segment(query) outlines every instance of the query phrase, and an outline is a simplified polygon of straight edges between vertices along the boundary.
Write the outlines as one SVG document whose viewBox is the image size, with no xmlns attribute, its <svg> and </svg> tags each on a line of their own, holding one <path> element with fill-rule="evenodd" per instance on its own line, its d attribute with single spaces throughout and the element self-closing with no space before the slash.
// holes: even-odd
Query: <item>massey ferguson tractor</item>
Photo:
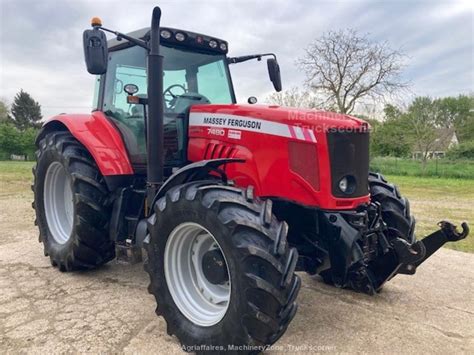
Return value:
<svg viewBox="0 0 474 355">
<path fill-rule="evenodd" d="M 326 283 L 373 295 L 396 274 L 414 274 L 418 266 L 448 241 L 456 241 L 468 236 L 468 226 L 463 222 L 461 233 L 449 222 L 440 222 L 438 231 L 417 242 L 414 234 L 415 224 L 408 201 L 381 174 L 369 173 L 369 127 L 366 122 L 347 115 L 274 106 L 236 103 L 229 67 L 245 61 L 266 57 L 269 76 L 276 91 L 281 91 L 280 69 L 274 53 L 228 57 L 228 42 L 215 37 L 172 28 L 160 27 L 161 9 L 153 9 L 151 27 L 126 34 L 104 28 L 98 18 L 92 19 L 92 28 L 83 33 L 85 61 L 89 73 L 97 75 L 94 108 L 91 114 L 59 114 L 45 123 L 37 139 L 37 164 L 33 170 L 36 219 L 45 254 L 61 272 L 95 268 L 118 257 L 138 260 L 142 247 L 146 250 L 145 267 L 151 281 L 148 290 L 157 300 L 156 314 L 166 319 L 168 333 L 176 336 L 184 348 L 200 352 L 240 351 L 253 353 L 263 350 L 283 335 L 297 310 L 296 300 L 301 283 L 296 271 L 319 274 Z M 114 39 L 107 41 L 105 31 L 114 34 Z"/>
</svg>

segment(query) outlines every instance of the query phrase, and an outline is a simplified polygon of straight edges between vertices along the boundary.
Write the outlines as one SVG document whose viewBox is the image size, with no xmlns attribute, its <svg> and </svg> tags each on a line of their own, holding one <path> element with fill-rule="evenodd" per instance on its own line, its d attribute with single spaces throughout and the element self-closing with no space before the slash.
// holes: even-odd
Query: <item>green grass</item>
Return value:
<svg viewBox="0 0 474 355">
<path fill-rule="evenodd" d="M 474 179 L 474 160 L 461 160 L 433 159 L 428 161 L 424 171 L 421 162 L 416 160 L 387 157 L 373 157 L 370 164 L 372 171 L 381 172 L 385 174 L 408 176 L 431 177 L 457 178 L 464 179 Z"/>
<path fill-rule="evenodd" d="M 32 168 L 35 162 L 9 161 L 0 161 L 0 196 L 19 194 L 23 193 L 26 191 L 31 192 L 30 187 L 33 179 L 32 172 Z"/>
<path fill-rule="evenodd" d="M 400 187 L 401 191 L 411 202 L 412 212 L 417 218 L 417 237 L 425 236 L 437 229 L 436 223 L 445 218 L 458 225 L 462 220 L 474 223 L 474 179 L 420 177 L 385 174 L 386 178 Z M 9 162 L 2 161 L 0 165 L 0 197 L 15 196 L 27 199 L 29 203 L 32 198 L 30 187 L 32 180 L 32 162 Z M 472 235 L 460 242 L 446 244 L 447 247 L 457 250 L 474 253 L 474 237 Z"/>
</svg>

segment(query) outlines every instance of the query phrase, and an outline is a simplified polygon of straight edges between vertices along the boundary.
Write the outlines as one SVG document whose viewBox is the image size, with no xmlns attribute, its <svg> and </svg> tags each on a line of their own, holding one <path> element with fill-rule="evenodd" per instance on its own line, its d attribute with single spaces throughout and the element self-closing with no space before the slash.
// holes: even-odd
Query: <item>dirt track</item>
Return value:
<svg viewBox="0 0 474 355">
<path fill-rule="evenodd" d="M 43 256 L 42 247 L 38 242 L 28 195 L 2 199 L 0 209 L 0 343 L 1 352 L 28 352 L 49 353 L 66 352 L 181 353 L 180 349 L 175 339 L 167 335 L 164 321 L 154 315 L 155 301 L 146 291 L 148 280 L 140 264 L 132 266 L 112 263 L 96 271 L 84 273 L 61 273 L 50 266 L 49 259 Z M 303 285 L 299 299 L 300 308 L 287 333 L 269 353 L 288 352 L 306 352 L 437 353 L 474 353 L 474 255 L 444 249 L 424 264 L 415 277 L 399 276 L 388 284 L 380 295 L 371 297 L 327 286 L 303 274 Z"/>
</svg>

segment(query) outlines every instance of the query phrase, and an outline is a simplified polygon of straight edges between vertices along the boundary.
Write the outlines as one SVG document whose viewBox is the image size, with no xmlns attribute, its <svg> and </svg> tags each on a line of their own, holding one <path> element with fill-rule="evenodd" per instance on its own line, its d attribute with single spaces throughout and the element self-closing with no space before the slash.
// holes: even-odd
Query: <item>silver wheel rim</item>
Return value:
<svg viewBox="0 0 474 355">
<path fill-rule="evenodd" d="M 202 269 L 202 257 L 209 250 L 218 249 L 224 257 L 226 265 L 228 265 L 223 252 L 218 242 L 207 229 L 196 223 L 187 222 L 179 225 L 172 231 L 166 243 L 164 259 L 164 268 L 167 285 L 174 302 L 184 316 L 193 323 L 202 326 L 207 327 L 217 324 L 225 315 L 229 307 L 231 291 L 230 275 L 227 267 L 228 282 L 218 285 L 213 284 L 207 280 Z"/>
<path fill-rule="evenodd" d="M 45 178 L 44 189 L 44 203 L 46 219 L 48 227 L 52 236 L 57 243 L 62 244 L 66 243 L 69 239 L 72 231 L 74 210 L 73 203 L 73 195 L 70 180 L 63 166 L 58 162 L 54 162 L 48 167 Z"/>
</svg>

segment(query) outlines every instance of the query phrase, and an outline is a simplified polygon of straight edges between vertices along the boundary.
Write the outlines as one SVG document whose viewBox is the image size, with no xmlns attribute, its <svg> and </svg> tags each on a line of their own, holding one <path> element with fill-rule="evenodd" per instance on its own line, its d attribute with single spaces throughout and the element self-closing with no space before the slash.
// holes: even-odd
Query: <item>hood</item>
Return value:
<svg viewBox="0 0 474 355">
<path fill-rule="evenodd" d="M 193 105 L 190 112 L 199 113 L 197 112 L 240 116 L 248 118 L 253 118 L 282 123 L 294 126 L 301 126 L 315 130 L 321 131 L 327 131 L 335 128 L 340 129 L 361 130 L 365 130 L 369 128 L 368 123 L 360 119 L 348 115 L 325 111 L 286 107 L 271 105 L 252 105 L 248 104 L 244 105 L 237 104 L 221 105 Z"/>
</svg>

